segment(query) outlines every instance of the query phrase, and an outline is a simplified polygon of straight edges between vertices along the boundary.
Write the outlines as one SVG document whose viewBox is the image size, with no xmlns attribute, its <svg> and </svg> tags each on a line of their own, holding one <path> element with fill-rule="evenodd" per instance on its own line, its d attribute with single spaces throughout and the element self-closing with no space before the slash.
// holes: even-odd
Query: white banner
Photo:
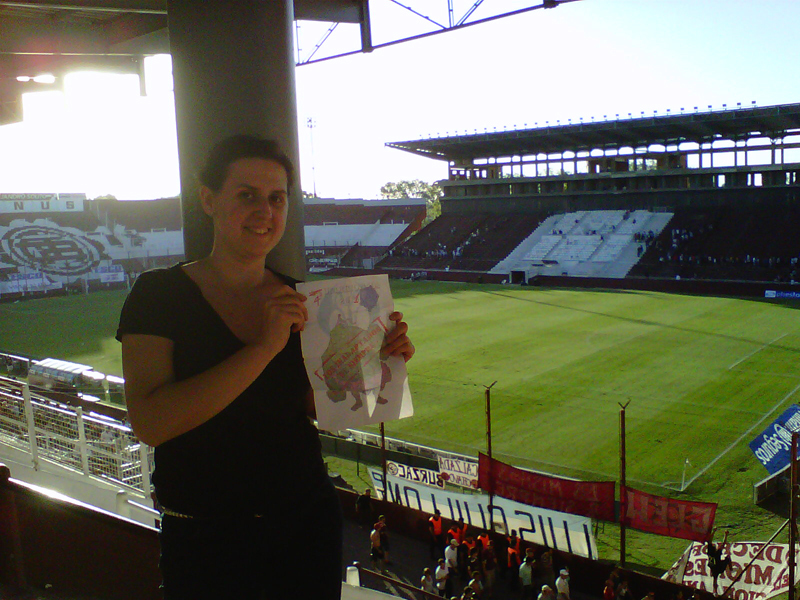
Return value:
<svg viewBox="0 0 800 600">
<path fill-rule="evenodd" d="M 125 273 L 123 269 L 120 265 L 111 265 L 109 266 L 100 266 L 95 269 L 94 272 L 98 279 L 103 283 L 125 282 Z"/>
<path fill-rule="evenodd" d="M 447 483 L 468 488 L 476 489 L 478 484 L 478 462 L 469 461 L 458 459 L 439 457 L 439 469 Z"/>
<path fill-rule="evenodd" d="M 444 481 L 440 477 L 437 471 L 421 468 L 406 465 L 392 461 L 387 461 L 387 473 L 392 476 L 422 484 L 443 489 L 445 485 Z"/>
<path fill-rule="evenodd" d="M 60 289 L 63 285 L 59 282 L 53 282 L 41 272 L 33 272 L 29 273 L 12 273 L 8 274 L 9 282 L 0 282 L 0 293 L 21 293 L 38 292 L 56 289 Z"/>
<path fill-rule="evenodd" d="M 413 409 L 405 362 L 401 356 L 384 356 L 382 349 L 385 336 L 395 325 L 387 317 L 395 310 L 387 275 L 371 275 L 358 277 L 302 283 L 296 289 L 307 297 L 306 306 L 310 317 L 301 335 L 302 349 L 306 367 L 315 395 L 317 418 L 320 429 L 332 431 L 358 427 L 413 416 Z"/>
<path fill-rule="evenodd" d="M 81 194 L 0 194 L 0 213 L 52 213 L 75 212 L 83 212 L 85 195 Z"/>
<path fill-rule="evenodd" d="M 759 557 L 739 579 L 731 590 L 728 597 L 738 600 L 764 600 L 788 591 L 789 582 L 788 561 L 789 552 L 787 544 L 769 544 Z M 708 557 L 705 543 L 693 542 L 681 557 L 665 575 L 665 579 L 698 589 L 714 593 L 713 579 L 708 566 Z M 718 578 L 716 594 L 721 595 L 739 575 L 765 544 L 758 542 L 740 542 L 725 544 L 722 557 L 730 556 L 732 565 Z"/>
<path fill-rule="evenodd" d="M 495 496 L 490 518 L 488 495 L 451 492 L 398 478 L 388 474 L 389 499 L 399 504 L 431 514 L 438 508 L 446 519 L 456 520 L 461 516 L 466 523 L 488 531 L 491 521 L 508 531 L 516 530 L 520 539 L 589 558 L 597 558 L 596 542 L 592 533 L 592 521 L 588 518 L 530 506 Z M 384 494 L 383 475 L 381 469 L 368 467 L 378 497 L 382 499 Z"/>
</svg>

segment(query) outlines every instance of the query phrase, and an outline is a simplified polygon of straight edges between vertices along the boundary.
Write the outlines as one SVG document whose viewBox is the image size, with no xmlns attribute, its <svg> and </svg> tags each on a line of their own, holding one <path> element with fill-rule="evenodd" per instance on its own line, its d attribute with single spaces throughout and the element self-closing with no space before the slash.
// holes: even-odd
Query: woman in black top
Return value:
<svg viewBox="0 0 800 600">
<path fill-rule="evenodd" d="M 123 308 L 119 326 L 129 419 L 138 438 L 155 448 L 156 471 L 152 477 L 159 502 L 163 507 L 161 567 L 166 598 L 338 598 L 342 579 L 341 550 L 341 518 L 336 495 L 326 475 L 317 432 L 308 417 L 313 416 L 313 397 L 303 364 L 299 335 L 307 319 L 303 296 L 294 289 L 295 281 L 265 267 L 265 258 L 281 238 L 285 229 L 292 165 L 275 143 L 248 136 L 233 136 L 216 145 L 199 177 L 201 206 L 214 223 L 214 247 L 208 258 L 140 275 Z M 392 314 L 396 326 L 385 338 L 387 352 L 409 359 L 415 353 L 400 313 Z"/>
</svg>

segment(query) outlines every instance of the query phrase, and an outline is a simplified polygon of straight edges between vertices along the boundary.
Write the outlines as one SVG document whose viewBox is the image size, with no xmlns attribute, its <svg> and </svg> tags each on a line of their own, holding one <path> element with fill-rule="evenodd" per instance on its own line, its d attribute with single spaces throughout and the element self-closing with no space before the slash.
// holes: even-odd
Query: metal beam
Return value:
<svg viewBox="0 0 800 600">
<path fill-rule="evenodd" d="M 537 9 L 549 8 L 582 0 L 542 0 L 543 3 L 516 10 L 494 15 L 466 23 L 458 23 L 452 27 L 442 25 L 430 18 L 402 4 L 396 0 L 388 0 L 417 15 L 439 28 L 435 31 L 404 37 L 374 45 L 373 49 L 385 48 L 402 43 L 422 39 L 451 31 L 482 24 L 509 17 L 527 13 Z M 306 60 L 297 64 L 309 64 L 362 53 L 360 49 L 313 60 Z"/>
</svg>

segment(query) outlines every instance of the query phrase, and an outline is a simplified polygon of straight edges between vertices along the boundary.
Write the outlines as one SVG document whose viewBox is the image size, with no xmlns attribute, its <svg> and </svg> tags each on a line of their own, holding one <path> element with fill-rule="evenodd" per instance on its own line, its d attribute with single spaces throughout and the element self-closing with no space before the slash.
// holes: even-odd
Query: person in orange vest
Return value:
<svg viewBox="0 0 800 600">
<path fill-rule="evenodd" d="M 464 537 L 464 531 L 458 523 L 452 522 L 447 532 L 447 538 L 448 543 L 452 540 L 456 541 L 459 546 L 462 542 Z M 461 521 L 463 524 L 463 519 Z"/>
<path fill-rule="evenodd" d="M 487 547 L 490 540 L 489 532 L 483 532 L 478 536 L 477 540 L 481 551 Z"/>
<path fill-rule="evenodd" d="M 516 534 L 516 530 L 512 530 L 510 535 L 507 539 L 508 543 L 507 558 L 507 563 L 509 579 L 509 589 L 515 590 L 518 585 L 518 571 L 520 564 L 520 541 Z"/>
<path fill-rule="evenodd" d="M 431 559 L 435 559 L 442 558 L 444 554 L 445 542 L 445 532 L 443 520 L 440 512 L 437 508 L 432 516 L 428 520 L 428 527 L 430 535 L 430 555 Z"/>
</svg>

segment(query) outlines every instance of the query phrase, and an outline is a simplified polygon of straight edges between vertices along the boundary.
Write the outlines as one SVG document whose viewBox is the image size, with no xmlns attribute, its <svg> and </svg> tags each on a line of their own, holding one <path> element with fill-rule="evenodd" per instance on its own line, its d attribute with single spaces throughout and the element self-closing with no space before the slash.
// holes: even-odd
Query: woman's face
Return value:
<svg viewBox="0 0 800 600">
<path fill-rule="evenodd" d="M 257 158 L 244 158 L 231 163 L 225 181 L 218 192 L 214 192 L 205 186 L 201 188 L 201 200 L 204 211 L 214 220 L 215 242 L 215 251 L 223 250 L 243 258 L 260 258 L 266 256 L 277 244 L 284 233 L 288 210 L 288 190 L 287 175 L 283 166 L 273 160 Z"/>
</svg>

